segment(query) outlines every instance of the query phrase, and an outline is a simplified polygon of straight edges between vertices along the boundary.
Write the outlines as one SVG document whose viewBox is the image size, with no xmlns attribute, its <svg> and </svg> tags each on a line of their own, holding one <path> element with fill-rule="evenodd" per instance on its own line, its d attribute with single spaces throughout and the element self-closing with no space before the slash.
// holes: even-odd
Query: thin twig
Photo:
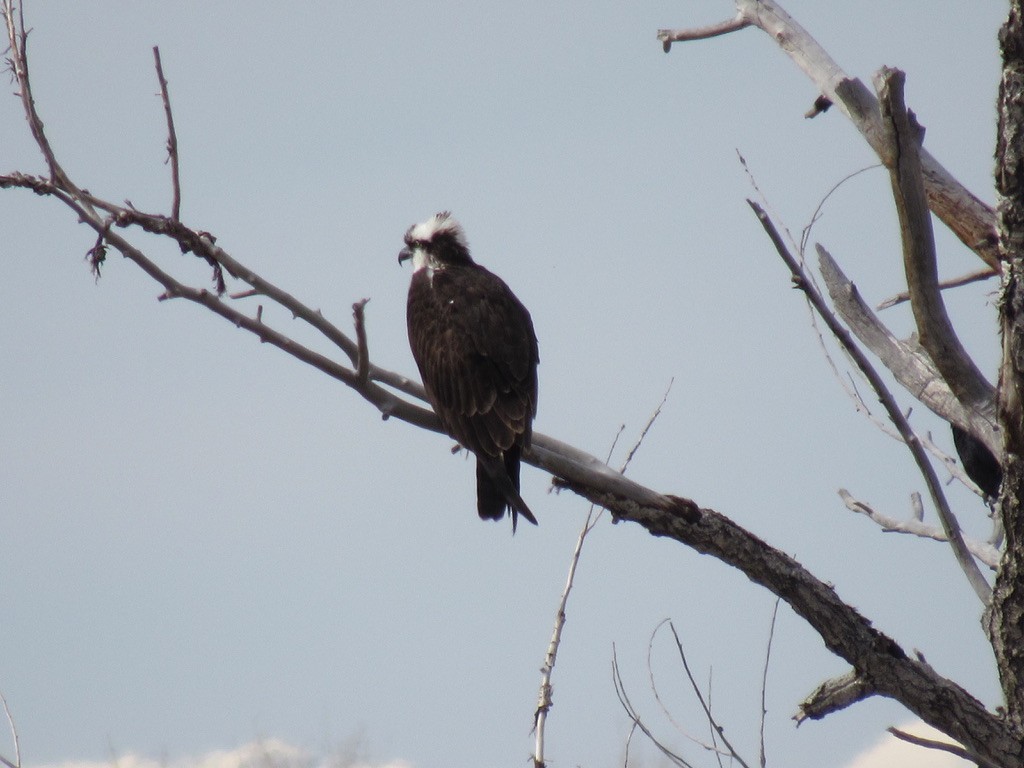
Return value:
<svg viewBox="0 0 1024 768">
<path fill-rule="evenodd" d="M 178 145 L 171 106 L 169 98 L 168 85 L 163 72 L 160 54 L 158 46 L 154 46 L 153 51 L 157 76 L 159 81 L 168 130 L 167 148 L 168 158 L 171 168 L 173 197 L 172 198 L 171 219 L 180 222 L 181 189 L 180 185 Z"/>
<path fill-rule="evenodd" d="M 694 768 L 685 759 L 670 750 L 656 738 L 650 730 L 643 723 L 627 694 L 619 670 L 616 651 L 613 643 L 612 673 L 616 694 L 623 708 L 634 725 L 671 761 L 682 768 Z"/>
<path fill-rule="evenodd" d="M 899 739 L 915 745 L 935 750 L 947 752 L 983 767 L 992 765 L 981 759 L 959 745 L 918 736 L 894 727 L 890 727 L 886 730 L 895 737 Z"/>
<path fill-rule="evenodd" d="M 709 724 L 730 754 L 744 768 L 749 768 L 748 764 L 743 759 L 728 740 L 724 732 L 724 728 L 718 724 L 713 715 L 710 707 L 695 680 L 689 667 L 684 650 L 673 622 L 669 621 L 668 624 L 674 638 L 679 655 L 685 672 L 690 682 L 692 689 L 696 695 L 704 711 Z"/>
<path fill-rule="evenodd" d="M 566 609 L 568 598 L 574 584 L 575 575 L 585 539 L 603 512 L 602 508 L 595 517 L 596 505 L 591 504 L 584 524 L 578 536 L 570 562 L 565 585 L 559 602 L 551 638 L 541 670 L 542 676 L 534 718 L 535 743 L 533 759 L 535 768 L 542 768 L 545 764 L 545 744 L 547 715 L 553 705 L 551 679 L 556 661 L 562 633 L 566 619 Z M 606 464 L 609 460 L 625 427 L 624 423 L 619 428 L 613 440 L 606 459 Z"/>
<path fill-rule="evenodd" d="M 596 523 L 594 516 L 596 506 L 591 504 L 585 523 L 578 536 L 570 562 L 565 586 L 561 595 L 552 634 L 541 671 L 542 677 L 534 719 L 535 742 L 533 760 L 535 768 L 545 768 L 545 746 L 547 717 L 553 704 L 551 680 L 567 615 L 566 610 L 567 602 L 574 583 L 575 576 L 585 539 Z"/>
<path fill-rule="evenodd" d="M 567 603 L 572 589 L 583 546 L 587 536 L 597 523 L 604 511 L 591 504 L 584 524 L 578 536 L 570 562 L 565 586 L 562 593 L 556 615 L 552 635 L 541 670 L 542 676 L 534 718 L 535 744 L 533 759 L 535 768 L 542 768 L 545 764 L 545 730 L 548 714 L 553 704 L 551 680 L 566 618 Z M 623 475 L 659 415 L 666 402 L 674 379 L 671 379 L 661 401 L 649 418 L 633 446 L 629 451 L 620 471 Z M 625 427 L 621 425 L 613 441 L 605 462 L 609 462 Z"/>
<path fill-rule="evenodd" d="M 637 729 L 637 725 L 634 721 L 631 725 L 630 730 L 627 736 L 624 747 L 624 760 L 623 764 L 624 768 L 628 768 L 629 762 L 629 752 L 632 738 Z"/>
<path fill-rule="evenodd" d="M 998 273 L 990 268 L 985 268 L 954 278 L 938 282 L 939 291 L 959 287 L 998 276 Z M 910 301 L 910 291 L 902 291 L 882 301 L 875 308 L 880 311 Z"/>
<path fill-rule="evenodd" d="M 3 0 L 2 6 L 8 32 L 10 47 L 12 71 L 19 88 L 19 94 L 31 132 L 48 166 L 51 181 L 68 190 L 78 191 L 60 165 L 44 131 L 43 123 L 36 109 L 29 76 L 27 45 L 28 34 L 25 25 L 23 5 L 18 7 L 18 22 L 15 28 L 15 14 L 13 0 Z"/>
<path fill-rule="evenodd" d="M 709 730 L 712 737 L 712 742 L 715 748 L 714 754 L 717 762 L 720 768 L 724 768 L 722 757 L 722 751 L 718 746 L 717 735 L 714 728 L 709 725 Z M 709 708 L 712 706 L 713 686 L 713 667 L 709 665 L 708 671 L 707 690 L 707 697 Z"/>
<path fill-rule="evenodd" d="M 672 376 L 661 401 L 644 426 L 637 440 L 628 453 L 624 462 L 620 469 L 621 474 L 625 474 L 627 469 L 639 448 L 640 448 L 648 432 L 659 416 L 668 399 L 674 380 Z"/>
<path fill-rule="evenodd" d="M 364 313 L 365 306 L 370 298 L 365 298 L 355 302 L 352 306 L 355 329 L 356 333 L 358 354 L 356 364 L 356 379 L 364 384 L 368 381 L 370 364 Z"/>
<path fill-rule="evenodd" d="M 812 104 L 812 107 L 803 115 L 807 119 L 811 119 L 829 110 L 833 104 L 833 101 L 828 97 L 824 95 L 819 95 Z"/>
<path fill-rule="evenodd" d="M 850 173 L 838 181 L 821 199 L 818 203 L 808 223 L 801 232 L 801 236 L 799 248 L 799 253 L 803 256 L 813 228 L 823 214 L 823 209 L 827 201 L 843 186 L 849 181 L 858 176 L 868 171 L 882 167 L 880 164 L 876 163 Z"/>
<path fill-rule="evenodd" d="M 956 559 L 979 598 L 987 605 L 991 597 L 991 588 L 963 540 L 958 521 L 949 506 L 937 476 L 920 443 L 884 382 L 846 328 L 840 324 L 820 293 L 805 278 L 803 268 L 790 253 L 774 225 L 759 205 L 748 199 L 749 204 L 791 273 L 798 287 L 802 289 L 837 340 L 845 349 L 874 389 L 894 426 L 899 430 L 922 474 Z M 819 244 L 819 252 L 825 251 Z"/>
<path fill-rule="evenodd" d="M 767 763 L 765 743 L 765 723 L 767 712 L 766 701 L 767 679 L 776 621 L 781 598 L 776 598 L 773 609 L 766 648 L 761 687 L 761 709 L 759 729 L 760 741 L 759 756 L 761 768 L 766 768 Z"/>
<path fill-rule="evenodd" d="M 705 750 L 714 754 L 720 765 L 722 765 L 721 756 L 730 754 L 720 749 L 717 745 L 715 729 L 711 728 L 712 743 L 709 744 L 692 735 L 677 722 L 665 704 L 658 689 L 652 663 L 653 647 L 658 632 L 663 625 L 670 621 L 666 618 L 657 624 L 649 637 L 646 662 L 650 687 L 656 702 L 666 718 L 682 736 Z M 708 695 L 710 700 L 711 683 L 709 678 L 709 691 Z"/>
<path fill-rule="evenodd" d="M 11 712 L 5 696 L 0 691 L 0 699 L 10 730 L 15 751 L 15 760 L 13 764 L 5 758 L 0 755 L 0 760 L 9 768 L 21 768 L 21 756 L 19 735 Z"/>
</svg>

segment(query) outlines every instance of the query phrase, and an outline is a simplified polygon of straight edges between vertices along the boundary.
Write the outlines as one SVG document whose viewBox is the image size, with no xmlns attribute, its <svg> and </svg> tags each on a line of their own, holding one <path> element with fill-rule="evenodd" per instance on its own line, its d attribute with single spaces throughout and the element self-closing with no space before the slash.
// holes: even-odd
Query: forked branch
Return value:
<svg viewBox="0 0 1024 768">
<path fill-rule="evenodd" d="M 992 592 L 963 539 L 959 525 L 948 504 L 940 482 L 922 446 L 884 382 L 861 350 L 854 342 L 847 329 L 838 322 L 822 296 L 807 277 L 802 266 L 789 252 L 783 240 L 763 209 L 756 202 L 748 201 L 779 254 L 791 272 L 796 286 L 804 292 L 814 309 L 874 389 L 889 418 L 908 447 L 924 479 L 956 559 L 978 597 L 987 605 Z M 819 244 L 819 254 L 825 251 Z"/>
<path fill-rule="evenodd" d="M 770 0 L 735 0 L 736 17 L 712 27 L 688 30 L 659 30 L 658 37 L 667 51 L 673 41 L 699 40 L 712 37 L 701 29 L 720 29 L 719 34 L 753 26 L 768 34 L 813 82 L 823 103 L 833 103 L 851 121 L 880 158 L 889 151 L 877 99 L 860 80 L 850 78 L 814 38 L 777 3 Z M 1001 270 L 996 245 L 994 211 L 963 186 L 923 147 L 920 154 L 924 185 L 930 208 L 957 237 L 992 269 Z"/>
<path fill-rule="evenodd" d="M 922 132 L 904 102 L 905 74 L 898 70 L 884 67 L 876 76 L 876 88 L 879 94 L 885 139 L 888 146 L 882 160 L 890 172 L 893 194 L 900 223 L 905 273 L 920 342 L 946 382 L 965 408 L 989 415 L 994 428 L 995 400 L 994 390 L 961 344 L 945 308 L 939 284 L 935 244 L 922 178 L 920 144 Z"/>
</svg>

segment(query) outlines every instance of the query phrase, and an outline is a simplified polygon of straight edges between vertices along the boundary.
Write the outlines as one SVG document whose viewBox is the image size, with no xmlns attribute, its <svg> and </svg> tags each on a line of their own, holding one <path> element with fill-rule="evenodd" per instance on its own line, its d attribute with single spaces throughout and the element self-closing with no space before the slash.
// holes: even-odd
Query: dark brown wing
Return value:
<svg viewBox="0 0 1024 768">
<path fill-rule="evenodd" d="M 537 405 L 537 378 L 538 348 L 530 314 L 501 279 L 476 264 L 464 266 L 450 266 L 434 273 L 432 283 L 423 270 L 414 276 L 410 288 L 407 315 L 411 347 L 430 399 L 443 424 L 457 441 L 479 455 L 498 457 L 513 446 L 528 446 Z"/>
</svg>

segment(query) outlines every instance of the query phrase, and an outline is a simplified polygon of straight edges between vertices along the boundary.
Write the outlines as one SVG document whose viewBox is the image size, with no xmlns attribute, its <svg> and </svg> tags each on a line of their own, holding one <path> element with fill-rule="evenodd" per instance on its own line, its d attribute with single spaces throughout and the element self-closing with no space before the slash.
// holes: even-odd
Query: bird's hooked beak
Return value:
<svg viewBox="0 0 1024 768">
<path fill-rule="evenodd" d="M 412 252 L 409 247 L 405 247 L 399 252 L 398 257 L 398 262 L 400 266 L 403 262 L 412 258 Z"/>
</svg>

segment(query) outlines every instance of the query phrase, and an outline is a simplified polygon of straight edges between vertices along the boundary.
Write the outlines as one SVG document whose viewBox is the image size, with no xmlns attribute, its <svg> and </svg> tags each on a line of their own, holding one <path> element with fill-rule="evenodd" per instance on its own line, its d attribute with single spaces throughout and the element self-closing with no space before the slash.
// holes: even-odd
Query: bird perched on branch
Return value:
<svg viewBox="0 0 1024 768">
<path fill-rule="evenodd" d="M 408 229 L 398 261 L 412 260 L 413 270 L 407 301 L 408 333 L 412 352 L 420 372 L 428 398 L 446 431 L 477 458 L 477 507 L 480 518 L 500 520 L 509 509 L 514 533 L 519 514 L 535 525 L 536 519 L 520 495 L 520 453 L 531 444 L 532 422 L 537 410 L 537 384 L 538 344 L 529 312 L 501 279 L 473 261 L 461 225 L 446 211 Z"/>
</svg>

